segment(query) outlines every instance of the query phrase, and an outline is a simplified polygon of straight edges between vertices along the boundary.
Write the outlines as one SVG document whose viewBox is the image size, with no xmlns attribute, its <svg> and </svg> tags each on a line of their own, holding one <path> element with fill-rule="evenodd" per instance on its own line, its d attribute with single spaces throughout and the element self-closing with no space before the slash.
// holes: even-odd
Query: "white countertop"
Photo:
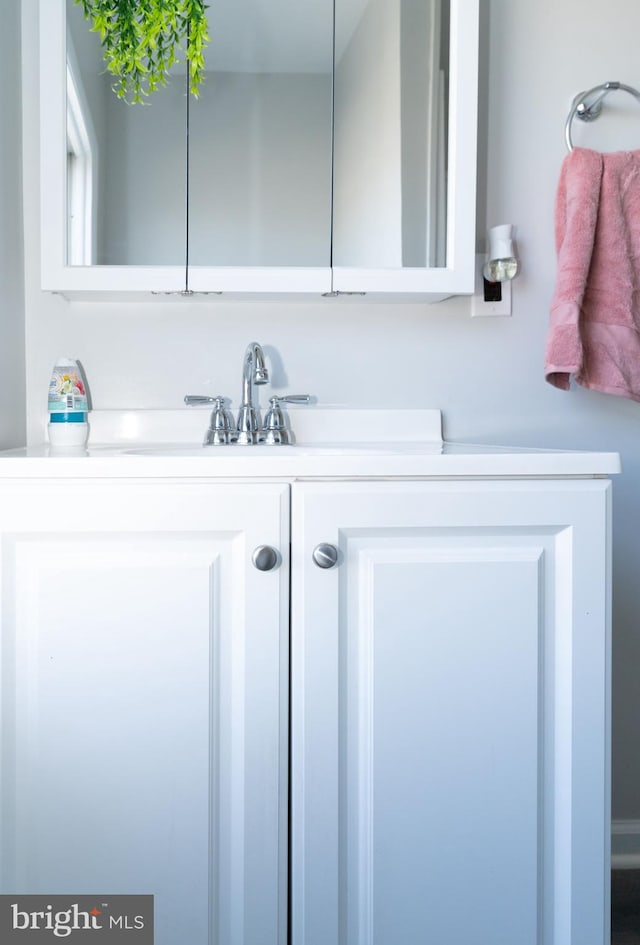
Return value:
<svg viewBox="0 0 640 945">
<path fill-rule="evenodd" d="M 292 425 L 297 434 L 296 446 L 200 446 L 209 414 L 202 410 L 148 411 L 95 411 L 90 415 L 91 433 L 88 450 L 57 449 L 44 445 L 0 452 L 0 478 L 183 478 L 266 479 L 432 477 L 580 477 L 607 476 L 621 471 L 618 453 L 556 450 L 443 442 L 441 438 L 441 415 L 439 410 L 377 410 L 318 407 L 291 409 Z"/>
</svg>

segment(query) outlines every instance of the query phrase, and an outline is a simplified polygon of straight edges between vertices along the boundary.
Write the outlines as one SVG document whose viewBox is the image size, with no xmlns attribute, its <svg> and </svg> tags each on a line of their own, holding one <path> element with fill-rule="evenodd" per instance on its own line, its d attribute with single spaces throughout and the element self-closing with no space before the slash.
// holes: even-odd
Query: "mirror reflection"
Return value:
<svg viewBox="0 0 640 945">
<path fill-rule="evenodd" d="M 336 32 L 333 263 L 338 266 L 374 268 L 437 267 L 446 265 L 446 227 L 449 1 L 443 0 L 338 0 L 336 7 Z"/>
<path fill-rule="evenodd" d="M 331 183 L 332 7 L 330 0 L 311 0 L 303 5 L 293 0 L 270 0 L 269 4 L 240 0 L 222 0 L 208 11 L 212 41 L 207 51 L 207 69 L 199 100 L 189 96 L 189 263 L 204 266 L 330 266 Z M 99 36 L 91 33 L 79 7 L 67 0 L 68 32 L 68 264 L 180 265 L 185 259 L 187 101 L 184 66 L 177 66 L 169 84 L 148 98 L 149 105 L 129 105 L 115 97 L 102 60 Z M 86 136 L 75 133 L 76 124 L 86 127 Z"/>
<path fill-rule="evenodd" d="M 245 266 L 329 266 L 331 237 L 331 171 L 333 24 L 332 0 L 222 0 L 209 8 L 210 44 L 206 52 L 207 72 L 200 98 L 191 102 L 190 259 L 194 265 Z"/>
<path fill-rule="evenodd" d="M 67 0 L 67 257 L 69 265 L 181 265 L 185 256 L 185 85 L 180 76 L 175 76 L 151 106 L 130 106 L 118 99 L 111 89 L 112 79 L 105 73 L 99 35 L 91 31 L 79 5 Z"/>
<path fill-rule="evenodd" d="M 67 260 L 69 265 L 182 265 L 186 259 L 188 169 L 189 264 L 197 266 L 327 266 L 334 265 L 366 268 L 445 265 L 446 234 L 448 0 L 336 0 L 334 78 L 334 13 L 332 0 L 222 0 L 209 8 L 210 45 L 206 54 L 207 68 L 199 99 L 187 98 L 184 66 L 177 66 L 168 85 L 150 96 L 148 105 L 128 105 L 114 95 L 103 61 L 99 35 L 92 33 L 79 5 L 67 0 Z"/>
</svg>

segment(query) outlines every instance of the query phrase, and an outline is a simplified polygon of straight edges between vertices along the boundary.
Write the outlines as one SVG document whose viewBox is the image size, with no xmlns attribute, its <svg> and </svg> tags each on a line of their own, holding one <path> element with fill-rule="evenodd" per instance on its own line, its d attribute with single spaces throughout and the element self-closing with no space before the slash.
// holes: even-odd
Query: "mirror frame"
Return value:
<svg viewBox="0 0 640 945">
<path fill-rule="evenodd" d="M 450 0 L 450 48 L 446 268 L 356 269 L 341 267 L 188 267 L 188 293 L 185 266 L 71 266 L 67 264 L 66 109 L 66 0 L 39 0 L 40 50 L 40 192 L 41 223 L 41 289 L 73 298 L 125 297 L 145 295 L 227 295 L 238 298 L 287 298 L 334 295 L 346 295 L 435 300 L 455 295 L 473 294 L 475 279 L 475 237 L 479 0 Z"/>
</svg>

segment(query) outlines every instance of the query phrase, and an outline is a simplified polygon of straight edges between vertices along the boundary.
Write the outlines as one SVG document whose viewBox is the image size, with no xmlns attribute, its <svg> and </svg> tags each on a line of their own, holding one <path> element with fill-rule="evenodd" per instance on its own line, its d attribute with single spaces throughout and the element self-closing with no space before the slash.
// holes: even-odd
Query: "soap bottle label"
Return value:
<svg viewBox="0 0 640 945">
<path fill-rule="evenodd" d="M 49 387 L 48 402 L 48 411 L 52 413 L 73 412 L 86 412 L 88 408 L 87 403 L 87 397 L 83 381 L 75 369 L 69 369 L 56 366 L 53 371 Z"/>
</svg>

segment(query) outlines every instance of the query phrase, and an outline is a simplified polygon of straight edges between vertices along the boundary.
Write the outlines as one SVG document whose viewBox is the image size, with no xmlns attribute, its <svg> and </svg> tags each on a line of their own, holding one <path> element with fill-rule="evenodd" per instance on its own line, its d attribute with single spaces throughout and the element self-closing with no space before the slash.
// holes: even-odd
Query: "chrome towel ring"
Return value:
<svg viewBox="0 0 640 945">
<path fill-rule="evenodd" d="M 565 137 L 567 148 L 570 153 L 574 149 L 571 137 L 571 125 L 573 120 L 576 116 L 583 121 L 594 121 L 599 115 L 602 108 L 602 101 L 609 92 L 619 90 L 627 92 L 640 101 L 640 92 L 631 86 L 618 82 L 606 82 L 578 94 L 574 99 L 565 126 Z"/>
</svg>

